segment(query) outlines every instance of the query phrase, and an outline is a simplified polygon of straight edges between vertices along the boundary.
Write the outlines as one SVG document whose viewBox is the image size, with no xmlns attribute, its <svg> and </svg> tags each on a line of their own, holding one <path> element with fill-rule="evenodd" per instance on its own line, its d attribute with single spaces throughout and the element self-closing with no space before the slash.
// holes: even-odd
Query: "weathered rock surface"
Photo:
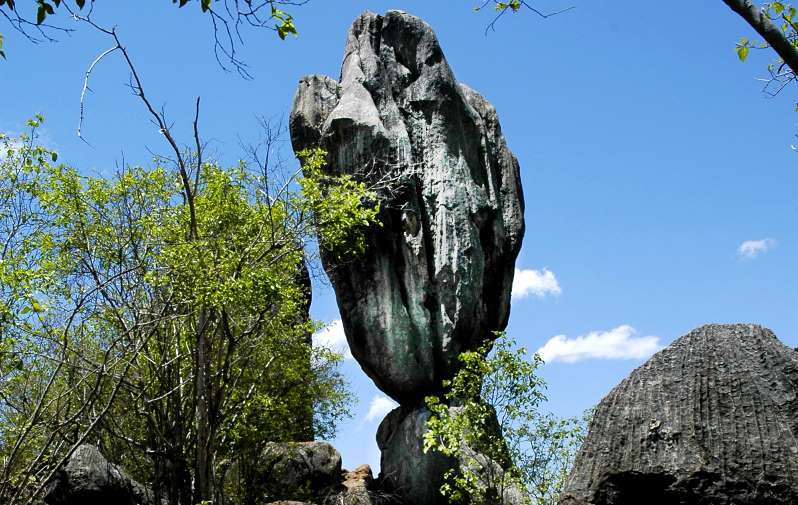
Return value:
<svg viewBox="0 0 798 505">
<path fill-rule="evenodd" d="M 432 29 L 420 19 L 399 11 L 390 11 L 383 16 L 368 12 L 357 18 L 348 34 L 340 81 L 316 75 L 302 79 L 294 99 L 290 125 L 294 150 L 318 146 L 328 151 L 328 172 L 353 174 L 379 191 L 382 226 L 367 230 L 367 253 L 350 263 L 335 266 L 323 252 L 323 259 L 333 284 L 352 353 L 379 388 L 403 404 L 417 404 L 427 393 L 439 390 L 442 379 L 451 378 L 457 367 L 457 354 L 474 347 L 507 325 L 514 265 L 524 231 L 523 202 L 518 163 L 506 145 L 494 108 L 479 94 L 456 81 Z"/>
<path fill-rule="evenodd" d="M 637 369 L 606 396 L 597 408 L 586 440 L 578 456 L 561 500 L 561 505 L 647 505 L 684 504 L 784 505 L 798 503 L 798 352 L 785 346 L 768 330 L 756 325 L 705 325 L 682 337 Z"/>
<path fill-rule="evenodd" d="M 379 505 L 385 502 L 384 495 L 375 489 L 375 482 L 372 471 L 369 465 L 362 465 L 351 471 L 344 471 L 342 474 L 342 482 L 343 490 L 336 495 L 325 501 L 325 505 Z"/>
<path fill-rule="evenodd" d="M 501 499 L 496 498 L 496 505 L 523 505 L 527 503 L 522 491 L 505 483 L 501 477 L 504 471 L 501 465 L 464 443 L 457 458 L 449 458 L 437 452 L 423 453 L 423 435 L 426 431 L 426 424 L 431 414 L 426 407 L 410 408 L 399 407 L 390 412 L 380 425 L 377 434 L 377 443 L 382 452 L 380 483 L 385 490 L 399 495 L 409 504 L 440 505 L 448 505 L 448 499 L 442 496 L 440 490 L 445 481 L 444 475 L 450 468 L 466 468 L 470 466 L 479 480 L 478 485 L 483 489 L 493 489 Z M 450 407 L 451 411 L 461 407 Z"/>
<path fill-rule="evenodd" d="M 153 505 L 157 503 L 154 495 L 150 489 L 132 479 L 119 467 L 107 461 L 96 447 L 87 444 L 78 447 L 71 456 L 64 467 L 59 470 L 52 480 L 48 483 L 44 500 L 49 505 Z"/>
<path fill-rule="evenodd" d="M 321 500 L 339 490 L 341 481 L 341 455 L 335 448 L 326 442 L 300 442 L 298 443 L 269 443 L 263 451 L 259 465 L 259 482 L 253 483 L 272 500 L 305 500 L 314 501 Z"/>
<path fill-rule="evenodd" d="M 456 465 L 457 461 L 436 452 L 423 453 L 423 434 L 426 430 L 426 423 L 430 416 L 430 411 L 424 407 L 414 408 L 398 407 L 389 413 L 381 423 L 377 433 L 377 444 L 381 451 L 381 470 L 380 477 L 381 485 L 386 491 L 395 493 L 403 498 L 406 503 L 427 505 L 446 504 L 447 500 L 439 493 L 444 480 L 444 474 Z"/>
</svg>

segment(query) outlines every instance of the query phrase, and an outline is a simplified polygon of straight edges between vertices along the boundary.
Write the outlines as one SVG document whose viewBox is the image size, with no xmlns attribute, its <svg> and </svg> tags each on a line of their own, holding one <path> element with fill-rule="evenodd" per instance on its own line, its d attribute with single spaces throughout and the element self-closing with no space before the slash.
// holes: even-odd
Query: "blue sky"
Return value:
<svg viewBox="0 0 798 505">
<path fill-rule="evenodd" d="M 550 409 L 562 415 L 577 415 L 594 404 L 653 351 L 701 324 L 712 322 L 754 322 L 770 327 L 787 345 L 798 346 L 798 231 L 798 154 L 789 149 L 798 131 L 793 88 L 772 99 L 760 93 L 770 54 L 755 51 L 744 65 L 735 56 L 734 43 L 740 36 L 757 37 L 719 0 L 690 3 L 585 0 L 538 2 L 545 8 L 577 7 L 545 21 L 528 14 L 505 18 L 488 37 L 483 33 L 490 16 L 472 12 L 473 1 L 395 0 L 391 1 L 315 0 L 295 11 L 300 37 L 282 42 L 270 33 L 248 31 L 243 54 L 255 78 L 250 82 L 220 70 L 213 59 L 208 21 L 196 9 L 180 12 L 165 0 L 157 2 L 98 2 L 97 20 L 116 24 L 156 105 L 164 104 L 178 136 L 188 141 L 195 97 L 202 96 L 202 130 L 220 160 L 231 163 L 243 155 L 238 142 L 257 138 L 256 116 L 287 116 L 297 80 L 308 72 L 338 76 L 346 30 L 360 11 L 400 8 L 422 17 L 434 27 L 457 78 L 483 93 L 497 108 L 508 143 L 520 161 L 526 200 L 527 235 L 518 262 L 525 283 L 517 285 L 508 332 L 532 352 L 547 345 L 549 361 L 542 371 L 549 383 Z M 85 28 L 56 44 L 32 45 L 1 24 L 8 61 L 0 63 L 0 131 L 21 132 L 25 119 L 38 111 L 47 115 L 44 140 L 60 151 L 62 159 L 90 173 L 107 173 L 122 161 L 147 164 L 153 152 L 165 153 L 168 149 L 126 86 L 128 74 L 118 58 L 105 59 L 94 71 L 83 131 L 91 147 L 76 139 L 79 98 L 86 68 L 110 43 Z M 350 359 L 343 367 L 361 401 L 335 441 L 347 467 L 379 462 L 373 434 L 388 403 Z M 317 281 L 312 314 L 330 322 L 339 318 L 330 286 Z"/>
</svg>

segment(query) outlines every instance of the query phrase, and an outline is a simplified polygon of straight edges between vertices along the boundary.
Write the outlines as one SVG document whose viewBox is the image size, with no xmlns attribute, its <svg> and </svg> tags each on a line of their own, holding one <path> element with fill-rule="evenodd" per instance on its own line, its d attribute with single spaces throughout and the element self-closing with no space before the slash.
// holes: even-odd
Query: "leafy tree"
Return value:
<svg viewBox="0 0 798 505">
<path fill-rule="evenodd" d="M 545 399 L 545 382 L 537 376 L 537 369 L 543 362 L 537 354 L 529 361 L 523 348 L 515 349 L 514 342 L 501 334 L 491 354 L 491 342 L 459 356 L 462 367 L 452 380 L 444 382 L 445 393 L 443 397 L 426 397 L 426 404 L 432 412 L 424 438 L 424 451 L 435 450 L 458 460 L 460 469 L 449 471 L 441 491 L 451 502 L 482 505 L 501 503 L 520 492 L 528 503 L 539 505 L 555 505 L 586 430 L 586 419 L 561 419 L 540 411 Z"/>
<path fill-rule="evenodd" d="M 276 188 L 244 163 L 228 169 L 190 156 L 197 171 L 189 174 L 184 167 L 127 168 L 110 179 L 85 176 L 58 161 L 55 153 L 34 143 L 40 117 L 30 122 L 35 133 L 18 138 L 0 137 L 0 245 L 0 470 L 0 503 L 35 503 L 46 482 L 77 446 L 90 440 L 173 503 L 224 502 L 225 472 L 235 463 L 254 457 L 263 443 L 308 437 L 309 400 L 315 408 L 314 430 L 328 436 L 345 413 L 350 398 L 335 367 L 339 356 L 309 347 L 309 336 L 315 328 L 306 318 L 309 295 L 304 264 L 304 245 L 315 227 L 322 241 L 345 258 L 363 249 L 356 230 L 373 222 L 377 214 L 368 189 L 348 178 L 320 177 L 323 151 L 303 152 L 306 175 L 298 181 L 305 195 L 292 188 L 290 177 Z"/>
</svg>

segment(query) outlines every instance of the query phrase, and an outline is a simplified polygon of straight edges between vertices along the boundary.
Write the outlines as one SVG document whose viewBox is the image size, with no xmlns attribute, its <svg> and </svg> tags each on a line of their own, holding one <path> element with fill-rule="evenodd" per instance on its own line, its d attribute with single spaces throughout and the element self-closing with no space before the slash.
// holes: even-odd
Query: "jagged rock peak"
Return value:
<svg viewBox="0 0 798 505">
<path fill-rule="evenodd" d="M 634 371 L 605 397 L 597 407 L 587 438 L 578 456 L 561 500 L 561 505 L 706 504 L 786 505 L 798 503 L 798 353 L 782 344 L 769 329 L 750 324 L 711 324 L 699 328 L 680 338 Z"/>
<path fill-rule="evenodd" d="M 382 226 L 367 230 L 367 250 L 362 258 L 337 266 L 322 251 L 323 260 L 334 287 L 352 353 L 379 388 L 404 404 L 418 403 L 457 370 L 457 355 L 491 337 L 491 331 L 504 329 L 507 323 L 514 266 L 524 232 L 523 202 L 518 163 L 505 143 L 494 107 L 478 93 L 457 82 L 431 27 L 417 17 L 395 10 L 382 15 L 366 12 L 356 19 L 348 34 L 339 82 L 318 74 L 301 79 L 295 98 L 289 126 L 295 150 L 317 146 L 327 150 L 329 173 L 351 173 L 379 192 Z"/>
</svg>

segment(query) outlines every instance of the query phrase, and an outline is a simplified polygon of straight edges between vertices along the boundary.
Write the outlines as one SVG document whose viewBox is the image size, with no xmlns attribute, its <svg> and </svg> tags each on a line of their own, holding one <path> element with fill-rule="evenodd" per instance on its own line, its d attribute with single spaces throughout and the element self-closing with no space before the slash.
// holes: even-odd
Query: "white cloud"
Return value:
<svg viewBox="0 0 798 505">
<path fill-rule="evenodd" d="M 523 270 L 515 268 L 515 271 L 512 289 L 512 299 L 521 299 L 533 295 L 541 299 L 548 294 L 557 296 L 563 293 L 561 289 L 554 273 L 547 269 L 539 270 L 535 270 L 531 269 Z"/>
<path fill-rule="evenodd" d="M 744 241 L 738 248 L 738 254 L 740 258 L 752 259 L 757 257 L 760 253 L 764 253 L 773 248 L 778 244 L 774 239 L 766 238 L 765 239 Z"/>
<path fill-rule="evenodd" d="M 587 334 L 570 339 L 564 335 L 558 335 L 551 338 L 537 351 L 545 362 L 559 361 L 571 363 L 589 359 L 640 359 L 648 357 L 661 348 L 658 336 L 635 336 L 636 330 L 628 325 L 622 325 L 608 331 L 594 331 Z"/>
<path fill-rule="evenodd" d="M 343 354 L 344 359 L 353 359 L 345 334 L 342 321 L 339 319 L 333 321 L 326 327 L 318 331 L 312 336 L 313 347 L 325 347 L 335 352 Z"/>
<path fill-rule="evenodd" d="M 372 422 L 379 419 L 380 420 L 392 410 L 398 406 L 398 403 L 391 399 L 385 396 L 374 396 L 371 401 L 370 406 L 365 418 L 365 422 Z"/>
</svg>

